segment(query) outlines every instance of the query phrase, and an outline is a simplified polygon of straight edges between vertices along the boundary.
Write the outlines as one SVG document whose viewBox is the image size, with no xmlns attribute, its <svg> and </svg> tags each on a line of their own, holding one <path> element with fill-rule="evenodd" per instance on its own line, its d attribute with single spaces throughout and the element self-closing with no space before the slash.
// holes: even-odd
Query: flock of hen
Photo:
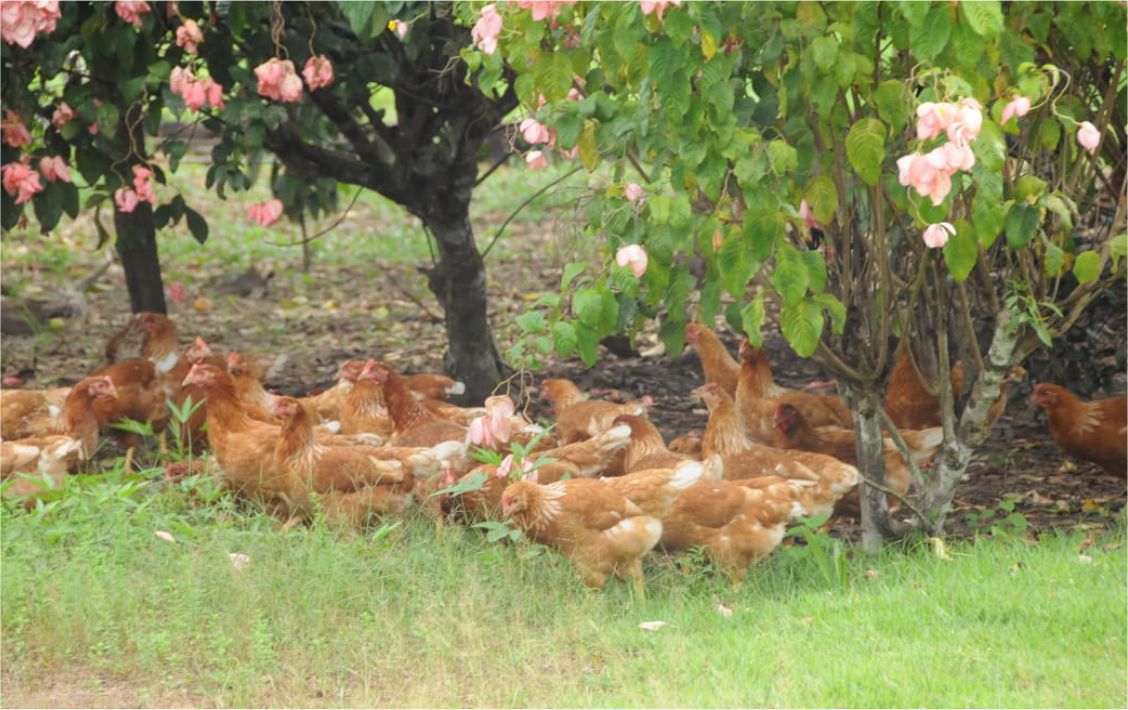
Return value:
<svg viewBox="0 0 1128 710">
<path fill-rule="evenodd" d="M 737 362 L 711 330 L 697 323 L 687 326 L 687 339 L 699 352 L 706 383 L 695 391 L 709 408 L 705 433 L 666 442 L 646 417 L 647 400 L 621 403 L 590 399 L 567 379 L 544 380 L 539 395 L 553 406 L 555 423 L 547 430 L 522 416 L 508 396 L 489 397 L 482 408 L 462 408 L 442 400 L 461 391 L 461 384 L 439 374 L 401 375 L 377 360 L 343 362 L 333 387 L 302 398 L 271 395 L 263 388 L 261 363 L 242 355 L 216 356 L 200 337 L 181 351 L 176 325 L 166 316 L 142 312 L 108 342 L 107 363 L 69 389 L 4 389 L 0 395 L 0 473 L 7 480 L 5 494 L 31 505 L 48 481 L 56 485 L 92 459 L 101 431 L 123 418 L 146 422 L 178 439 L 181 449 L 199 453 L 207 447 L 227 486 L 283 518 L 305 520 L 318 510 L 330 521 L 357 526 L 421 505 L 439 520 L 511 520 L 530 539 L 556 548 L 572 562 L 588 585 L 603 586 L 608 574 L 642 584 L 641 557 L 657 546 L 671 551 L 703 546 L 718 567 L 738 580 L 782 541 L 786 524 L 798 517 L 857 509 L 858 472 L 851 412 L 837 396 L 776 386 L 766 354 L 744 341 Z M 1068 452 L 1124 477 L 1128 468 L 1125 397 L 1083 403 L 1057 385 L 1040 384 L 1030 400 L 1047 412 L 1051 435 Z M 902 348 L 890 379 L 885 406 L 915 461 L 929 460 L 942 440 L 939 406 Z M 894 442 L 885 440 L 886 487 L 900 496 L 908 491 L 912 476 Z M 474 447 L 512 453 L 498 464 L 480 464 L 469 456 Z M 210 464 L 206 459 L 171 465 L 165 475 L 186 475 Z M 136 444 L 131 435 L 116 427 L 109 432 L 128 448 Z M 991 411 L 992 423 L 1006 407 L 1005 389 Z M 957 364 L 951 376 L 958 390 L 963 375 Z M 130 346 L 137 356 L 119 357 Z"/>
</svg>

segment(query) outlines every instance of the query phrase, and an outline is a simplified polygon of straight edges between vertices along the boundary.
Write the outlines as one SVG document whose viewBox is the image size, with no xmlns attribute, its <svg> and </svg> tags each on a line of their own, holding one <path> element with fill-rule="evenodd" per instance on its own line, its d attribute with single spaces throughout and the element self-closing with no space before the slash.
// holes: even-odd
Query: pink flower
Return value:
<svg viewBox="0 0 1128 710">
<path fill-rule="evenodd" d="M 941 248 L 946 244 L 950 236 L 956 234 L 955 228 L 950 223 L 944 222 L 929 225 L 924 231 L 922 236 L 925 243 L 929 248 Z"/>
<path fill-rule="evenodd" d="M 480 17 L 471 32 L 474 43 L 481 51 L 491 55 L 495 53 L 497 48 L 497 40 L 503 26 L 503 20 L 497 12 L 494 4 L 490 4 L 483 7 L 480 12 Z"/>
<path fill-rule="evenodd" d="M 154 189 L 150 181 L 152 175 L 152 171 L 142 165 L 136 164 L 131 167 L 134 174 L 133 184 L 135 193 L 139 201 L 147 201 L 154 205 L 157 203 L 157 200 Z"/>
<path fill-rule="evenodd" d="M 486 414 L 471 422 L 468 433 L 468 439 L 472 444 L 486 448 L 497 449 L 509 441 L 512 431 L 512 425 L 510 418 L 515 414 L 515 405 L 509 396 L 489 396 L 485 402 Z"/>
<path fill-rule="evenodd" d="M 671 5 L 681 5 L 681 0 L 640 0 L 641 9 L 644 15 L 649 15 L 655 11 L 660 22 L 663 18 L 663 15 L 667 7 Z"/>
<path fill-rule="evenodd" d="M 2 171 L 2 184 L 4 191 L 15 198 L 15 204 L 21 204 L 28 202 L 36 194 L 44 190 L 39 180 L 40 175 L 23 162 L 13 162 L 3 166 Z"/>
<path fill-rule="evenodd" d="M 324 87 L 332 86 L 334 79 L 334 71 L 329 59 L 323 55 L 319 55 L 308 58 L 302 72 L 306 82 L 311 91 Z"/>
<path fill-rule="evenodd" d="M 124 213 L 130 213 L 134 211 L 138 205 L 140 201 L 136 192 L 131 188 L 122 187 L 115 191 L 114 196 L 114 200 L 118 210 Z"/>
<path fill-rule="evenodd" d="M 965 98 L 959 102 L 946 129 L 949 140 L 961 146 L 974 141 L 979 135 L 983 121 L 981 105 L 973 98 Z"/>
<path fill-rule="evenodd" d="M 150 12 L 151 9 L 148 3 L 143 0 L 116 0 L 115 5 L 115 11 L 120 18 L 138 28 L 142 27 L 142 21 L 141 16 Z"/>
<path fill-rule="evenodd" d="M 947 126 L 950 122 L 952 113 L 954 108 L 951 104 L 926 102 L 917 107 L 918 122 L 917 127 L 917 138 L 923 140 L 929 140 L 939 135 Z"/>
<path fill-rule="evenodd" d="M 930 197 L 934 205 L 941 204 L 951 189 L 951 174 L 949 170 L 947 154 L 943 148 L 938 148 L 925 155 L 915 153 L 904 156 L 897 161 L 899 172 L 899 181 L 902 185 L 911 186 L 922 196 Z"/>
<path fill-rule="evenodd" d="M 526 154 L 526 161 L 529 168 L 535 170 L 542 170 L 547 168 L 547 161 L 542 151 L 531 151 Z"/>
<path fill-rule="evenodd" d="M 519 0 L 517 4 L 522 8 L 531 10 L 533 21 L 541 21 L 557 17 L 565 5 L 574 5 L 577 0 Z"/>
<path fill-rule="evenodd" d="M 967 143 L 962 144 L 958 144 L 954 142 L 949 142 L 942 146 L 950 174 L 960 170 L 968 171 L 975 165 L 976 159 L 973 151 Z"/>
<path fill-rule="evenodd" d="M 496 474 L 497 478 L 508 478 L 513 470 L 514 464 L 514 456 L 511 454 L 506 456 L 498 467 Z M 522 461 L 521 466 L 515 470 L 519 473 L 524 474 L 530 473 L 531 464 L 527 459 Z"/>
<path fill-rule="evenodd" d="M 61 156 L 55 156 L 49 157 L 45 156 L 40 160 L 39 167 L 41 173 L 48 182 L 54 182 L 58 181 L 70 183 L 71 180 L 66 163 Z"/>
<path fill-rule="evenodd" d="M 1003 108 L 1001 116 L 1001 121 L 1004 125 L 1013 117 L 1024 117 L 1031 109 L 1031 100 L 1025 96 L 1017 95 L 1010 100 Z"/>
<path fill-rule="evenodd" d="M 251 205 L 248 209 L 248 215 L 251 220 L 264 227 L 272 225 L 282 216 L 284 209 L 283 203 L 277 199 L 271 199 L 263 202 Z"/>
<path fill-rule="evenodd" d="M 187 296 L 186 290 L 184 284 L 180 282 L 172 282 L 169 286 L 168 292 L 169 298 L 173 303 L 180 304 L 186 300 Z M 197 341 L 197 345 L 204 341 L 198 337 Z M 204 343 L 204 347 L 206 348 L 206 343 Z"/>
<path fill-rule="evenodd" d="M 203 33 L 196 22 L 191 19 L 186 19 L 182 25 L 176 29 L 176 44 L 192 55 L 197 53 L 197 45 L 203 42 Z"/>
<path fill-rule="evenodd" d="M 215 109 L 222 109 L 224 105 L 222 94 L 222 86 L 214 81 L 209 77 L 198 77 L 189 70 L 181 67 L 174 67 L 171 73 L 169 82 L 170 88 L 173 93 L 181 96 L 190 111 L 197 111 L 207 105 Z"/>
<path fill-rule="evenodd" d="M 6 0 L 0 3 L 0 39 L 10 44 L 16 44 L 26 49 L 32 43 L 39 32 L 53 32 L 61 15 L 58 0 Z"/>
<path fill-rule="evenodd" d="M 1086 121 L 1079 125 L 1076 136 L 1077 142 L 1087 151 L 1091 154 L 1094 154 L 1100 145 L 1101 137 L 1100 131 L 1090 122 Z"/>
<path fill-rule="evenodd" d="M 799 217 L 803 219 L 806 228 L 808 232 L 813 228 L 822 228 L 822 225 L 815 218 L 806 199 L 803 199 L 800 204 L 798 211 Z"/>
<path fill-rule="evenodd" d="M 410 29 L 410 23 L 400 20 L 392 20 L 390 26 L 400 39 L 405 38 Z"/>
<path fill-rule="evenodd" d="M 0 139 L 5 144 L 12 147 L 17 148 L 30 144 L 32 140 L 30 133 L 18 114 L 10 110 L 6 110 L 4 117 L 0 124 Z"/>
<path fill-rule="evenodd" d="M 645 274 L 648 264 L 648 256 L 645 250 L 642 246 L 635 244 L 622 247 L 616 252 L 616 263 L 621 267 L 629 267 L 636 278 L 640 278 Z"/>
<path fill-rule="evenodd" d="M 57 130 L 60 130 L 76 116 L 76 112 L 65 102 L 61 102 L 54 112 L 52 118 L 52 123 Z"/>
<path fill-rule="evenodd" d="M 254 71 L 258 80 L 258 93 L 266 98 L 286 102 L 295 102 L 301 100 L 302 88 L 301 80 L 297 75 L 292 62 L 275 57 L 256 67 Z"/>
<path fill-rule="evenodd" d="M 637 203 L 644 199 L 646 195 L 645 189 L 636 183 L 631 182 L 626 185 L 624 189 L 624 195 L 627 200 L 632 203 Z"/>
<path fill-rule="evenodd" d="M 566 97 L 567 100 L 576 101 L 583 99 L 584 97 L 583 93 L 577 88 L 574 87 L 568 90 Z"/>
<path fill-rule="evenodd" d="M 100 128 L 99 124 L 95 122 L 91 124 L 87 127 L 88 133 L 91 135 L 98 135 L 100 132 Z"/>
<path fill-rule="evenodd" d="M 532 118 L 526 118 L 520 124 L 520 129 L 526 142 L 533 145 L 545 143 L 549 143 L 551 137 L 549 129 L 545 126 Z"/>
<path fill-rule="evenodd" d="M 166 531 L 161 530 L 157 530 L 153 532 L 155 536 L 162 540 L 173 543 L 177 543 L 175 537 L 170 533 Z"/>
<path fill-rule="evenodd" d="M 566 151 L 560 148 L 559 151 L 560 155 L 566 158 L 573 159 L 577 158 L 579 154 L 579 145 L 577 144 L 571 149 Z"/>
</svg>

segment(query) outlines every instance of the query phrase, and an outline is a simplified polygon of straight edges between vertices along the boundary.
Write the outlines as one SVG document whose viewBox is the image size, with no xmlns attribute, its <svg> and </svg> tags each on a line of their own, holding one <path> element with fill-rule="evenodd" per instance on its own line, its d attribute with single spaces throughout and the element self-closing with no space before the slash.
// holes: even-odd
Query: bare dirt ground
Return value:
<svg viewBox="0 0 1128 710">
<path fill-rule="evenodd" d="M 338 363 L 346 358 L 383 357 L 405 372 L 440 371 L 446 334 L 434 315 L 442 312 L 413 264 L 382 262 L 336 267 L 315 263 L 312 273 L 304 276 L 281 260 L 265 295 L 245 298 L 216 295 L 215 286 L 246 268 L 183 267 L 180 274 L 189 287 L 189 300 L 170 307 L 184 341 L 202 335 L 217 351 L 286 352 L 289 362 L 267 386 L 282 393 L 301 393 L 330 384 Z M 1039 351 L 1027 361 L 1028 378 L 1012 392 L 1008 409 L 986 446 L 975 457 L 949 523 L 953 534 L 968 535 L 1005 516 L 1010 500 L 1034 532 L 1056 527 L 1103 526 L 1119 516 L 1125 505 L 1125 481 L 1104 475 L 1097 466 L 1070 459 L 1049 438 L 1042 415 L 1027 403 L 1033 382 L 1048 381 L 1064 383 L 1084 398 L 1125 392 L 1125 293 L 1107 293 L 1053 352 Z M 99 364 L 106 338 L 129 317 L 121 269 L 113 266 L 88 295 L 86 317 L 68 321 L 64 328 L 34 336 L 5 336 L 0 351 L 0 372 L 22 377 L 25 387 L 74 382 Z M 584 389 L 619 390 L 627 396 L 651 395 L 657 402 L 650 415 L 668 439 L 705 426 L 706 417 L 699 401 L 689 393 L 703 381 L 695 354 L 620 358 L 604 350 L 598 364 L 588 371 L 577 359 L 550 362 L 534 377 L 561 376 L 572 378 Z M 573 250 L 558 237 L 556 229 L 564 214 L 553 225 L 516 225 L 506 239 L 523 247 L 491 253 L 489 267 L 490 316 L 503 351 L 514 335 L 513 318 L 544 291 L 557 288 L 561 268 Z M 777 380 L 788 387 L 826 378 L 814 362 L 798 359 L 775 330 L 765 333 Z M 652 327 L 636 336 L 636 344 L 653 345 L 658 340 Z M 98 254 L 86 265 L 74 268 L 67 278 L 82 278 Z M 734 353 L 737 339 L 726 333 L 726 342 Z M 543 414 L 534 400 L 531 412 Z M 987 519 L 969 522 L 968 515 Z M 35 281 L 36 273 L 20 274 Z"/>
</svg>

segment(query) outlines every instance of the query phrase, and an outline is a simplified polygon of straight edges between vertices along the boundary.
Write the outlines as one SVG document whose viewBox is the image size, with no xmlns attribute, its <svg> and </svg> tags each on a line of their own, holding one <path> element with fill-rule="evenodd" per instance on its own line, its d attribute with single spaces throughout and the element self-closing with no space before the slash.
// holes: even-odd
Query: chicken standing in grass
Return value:
<svg viewBox="0 0 1128 710">
<path fill-rule="evenodd" d="M 642 514 L 641 509 L 616 490 L 602 481 L 576 478 L 545 485 L 529 481 L 520 481 L 506 488 L 502 497 L 502 515 L 513 520 L 529 539 L 558 549 L 578 570 L 585 585 L 602 588 L 609 574 L 623 580 L 632 579 L 639 598 L 644 598 L 641 558 L 656 545 L 662 535 L 662 524 L 658 518 Z"/>
</svg>

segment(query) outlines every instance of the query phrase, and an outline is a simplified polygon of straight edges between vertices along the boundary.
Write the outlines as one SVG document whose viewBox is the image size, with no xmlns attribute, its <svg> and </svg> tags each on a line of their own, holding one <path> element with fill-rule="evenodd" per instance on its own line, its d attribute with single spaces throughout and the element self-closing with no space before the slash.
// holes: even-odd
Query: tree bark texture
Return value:
<svg viewBox="0 0 1128 710">
<path fill-rule="evenodd" d="M 116 235 L 115 246 L 123 265 L 132 312 L 148 311 L 165 314 L 167 311 L 151 205 L 142 201 L 131 214 L 115 210 L 114 219 Z"/>
<path fill-rule="evenodd" d="M 894 536 L 891 526 L 887 494 L 875 487 L 866 485 L 865 481 L 871 481 L 880 485 L 885 483 L 884 445 L 882 423 L 878 407 L 879 395 L 875 387 L 868 387 L 853 391 L 853 397 L 855 404 L 853 413 L 857 443 L 858 467 L 863 477 L 863 482 L 859 484 L 859 499 L 861 511 L 862 545 L 865 552 L 874 553 L 879 551 L 885 539 Z"/>
</svg>

